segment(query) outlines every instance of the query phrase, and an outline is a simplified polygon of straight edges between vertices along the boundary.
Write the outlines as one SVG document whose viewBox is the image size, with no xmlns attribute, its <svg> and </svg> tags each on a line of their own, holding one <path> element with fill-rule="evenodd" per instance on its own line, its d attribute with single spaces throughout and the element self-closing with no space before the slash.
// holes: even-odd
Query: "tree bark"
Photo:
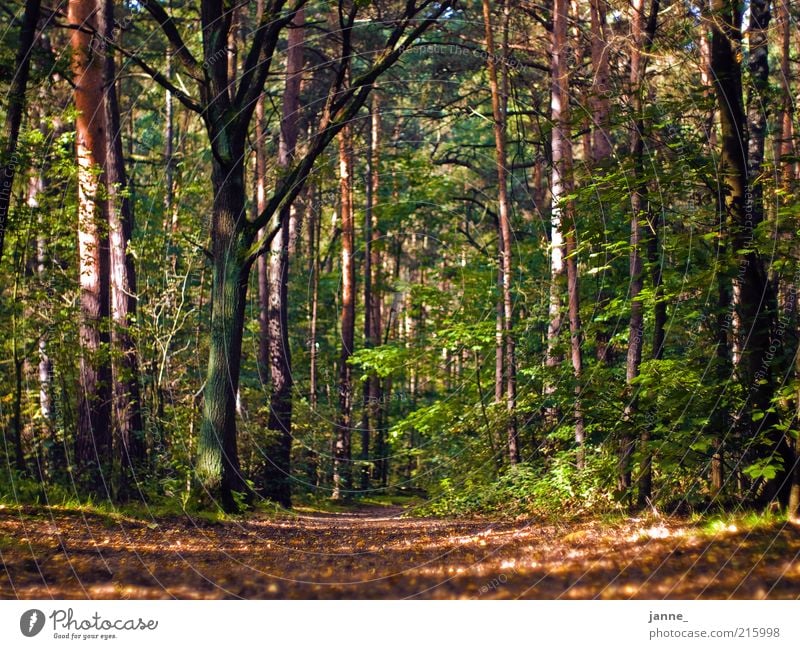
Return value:
<svg viewBox="0 0 800 649">
<path fill-rule="evenodd" d="M 732 245 L 738 264 L 738 272 L 733 282 L 735 311 L 733 322 L 733 337 L 738 353 L 735 361 L 738 377 L 747 396 L 747 402 L 740 418 L 740 428 L 749 439 L 756 427 L 771 426 L 772 418 L 768 412 L 774 388 L 768 353 L 775 316 L 775 297 L 769 284 L 764 261 L 755 247 L 755 232 L 764 209 L 754 203 L 754 189 L 748 171 L 752 166 L 751 144 L 747 140 L 747 124 L 743 101 L 741 68 L 739 55 L 742 41 L 740 7 L 732 0 L 713 0 L 712 39 L 711 61 L 720 114 L 722 176 L 726 187 L 725 208 L 730 226 Z M 762 495 L 768 500 L 777 495 L 777 485 L 789 485 L 785 475 L 790 463 L 784 461 L 784 466 Z M 785 459 L 789 449 L 783 438 L 770 433 L 772 450 Z M 756 424 L 751 416 L 755 410 L 767 414 Z"/>
<path fill-rule="evenodd" d="M 339 398 L 339 412 L 336 424 L 333 485 L 332 499 L 347 499 L 352 486 L 351 445 L 352 419 L 352 369 L 348 361 L 352 353 L 354 344 L 355 310 L 355 284 L 354 229 L 352 201 L 352 147 L 350 126 L 346 126 L 339 135 L 339 158 L 342 246 L 341 351 L 340 349 L 338 394 Z"/>
<path fill-rule="evenodd" d="M 550 345 L 555 346 L 561 322 L 561 288 L 559 278 L 566 265 L 568 312 L 570 335 L 570 353 L 576 384 L 576 392 L 573 404 L 574 435 L 577 448 L 577 463 L 580 468 L 583 464 L 584 421 L 580 397 L 580 381 L 582 370 L 581 334 L 578 269 L 576 251 L 576 234 L 574 205 L 570 195 L 573 189 L 571 128 L 569 100 L 569 65 L 568 58 L 570 45 L 568 40 L 569 4 L 568 0 L 556 0 L 553 15 L 552 47 L 551 114 L 554 126 L 551 136 L 552 162 L 552 220 L 553 238 L 552 245 L 550 303 L 550 328 L 548 332 L 548 360 L 553 366 L 557 364 Z"/>
<path fill-rule="evenodd" d="M 138 361 L 130 326 L 135 317 L 137 288 L 134 261 L 128 251 L 133 227 L 133 215 L 127 192 L 127 185 L 122 148 L 120 117 L 116 91 L 116 76 L 113 50 L 103 48 L 105 52 L 104 71 L 104 118 L 106 125 L 105 179 L 106 201 L 105 207 L 108 223 L 110 263 L 111 319 L 112 410 L 113 442 L 115 449 L 115 492 L 122 500 L 129 496 L 130 481 L 135 478 L 135 471 L 145 459 L 145 447 L 141 414 Z M 98 21 L 98 29 L 111 43 L 115 40 L 113 0 L 102 0 Z"/>
<path fill-rule="evenodd" d="M 505 101 L 501 96 L 494 50 L 494 41 L 489 0 L 483 0 L 483 10 L 485 37 L 489 54 L 487 61 L 492 101 L 498 195 L 500 276 L 502 311 L 502 345 L 504 352 L 504 361 L 505 397 L 508 421 L 507 426 L 507 452 L 510 464 L 517 464 L 520 459 L 516 416 L 516 395 L 515 342 L 513 336 L 513 305 L 511 289 L 513 267 L 512 258 L 512 232 L 510 222 L 510 208 L 507 189 Z M 507 16 L 508 8 L 506 2 L 503 2 L 503 12 Z"/>
<path fill-rule="evenodd" d="M 208 368 L 204 393 L 204 415 L 198 447 L 197 472 L 202 484 L 214 495 L 218 492 L 222 507 L 227 511 L 234 511 L 239 507 L 233 492 L 246 493 L 247 489 L 240 467 L 236 438 L 236 405 L 239 383 L 246 286 L 249 269 L 246 256 L 254 237 L 252 231 L 242 227 L 244 220 L 244 175 L 242 165 L 243 151 L 237 151 L 229 158 L 229 162 L 214 160 L 213 167 L 214 200 L 212 218 L 213 265 L 212 276 L 212 305 Z"/>
<path fill-rule="evenodd" d="M 366 163 L 366 202 L 364 220 L 364 239 L 365 243 L 364 264 L 364 339 L 366 347 L 373 348 L 380 345 L 380 333 L 381 329 L 378 291 L 374 281 L 374 275 L 378 270 L 380 263 L 379 252 L 374 244 L 378 239 L 374 215 L 379 181 L 379 171 L 380 105 L 377 93 L 373 91 L 370 109 L 370 126 L 368 134 L 368 149 Z M 372 473 L 370 463 L 370 445 L 374 435 L 379 405 L 380 378 L 371 373 L 364 383 L 361 428 L 361 451 L 360 458 L 362 462 L 360 486 L 362 491 L 368 490 Z"/>
<path fill-rule="evenodd" d="M 596 163 L 606 161 L 611 155 L 611 145 L 609 129 L 610 104 L 609 99 L 609 46 L 606 33 L 607 0 L 590 0 L 591 4 L 590 10 L 591 50 L 592 72 L 591 106 L 593 119 L 590 160 Z"/>
<path fill-rule="evenodd" d="M 291 506 L 292 388 L 293 384 L 288 324 L 288 287 L 291 228 L 292 205 L 286 204 L 280 212 L 280 231 L 272 241 L 268 263 L 269 295 L 268 303 L 269 359 L 271 385 L 270 412 L 268 427 L 270 437 L 265 452 L 266 456 L 264 495 L 286 507 Z M 304 14 L 302 10 L 297 12 L 289 30 L 288 39 L 286 72 L 279 143 L 278 166 L 286 170 L 294 159 L 298 136 L 300 97 L 303 63 Z"/>
<path fill-rule="evenodd" d="M 32 52 L 40 10 L 40 0 L 26 0 L 19 38 L 19 44 L 15 59 L 14 74 L 8 92 L 3 134 L 5 142 L 3 156 L 0 161 L 2 168 L 0 175 L 0 262 L 3 254 L 5 234 L 7 227 L 9 210 L 14 179 L 20 161 L 17 151 L 18 139 L 26 102 L 25 98 L 30 68 L 30 57 Z"/>
<path fill-rule="evenodd" d="M 795 177 L 796 163 L 789 159 L 795 149 L 794 134 L 794 101 L 791 85 L 790 55 L 791 35 L 791 18 L 789 8 L 789 0 L 774 0 L 777 6 L 778 22 L 780 38 L 780 71 L 781 103 L 777 123 L 780 130 L 780 137 L 776 139 L 776 159 L 780 173 L 780 178 L 785 189 L 790 189 L 790 183 Z"/>
<path fill-rule="evenodd" d="M 76 119 L 76 149 L 78 168 L 78 228 L 81 296 L 80 303 L 81 319 L 80 328 L 81 354 L 78 396 L 79 407 L 76 437 L 76 461 L 78 473 L 90 489 L 101 495 L 108 495 L 105 472 L 110 468 L 112 447 L 111 426 L 111 370 L 108 354 L 109 335 L 107 323 L 109 316 L 109 257 L 108 240 L 103 223 L 103 209 L 100 189 L 103 179 L 99 172 L 105 168 L 106 132 L 103 106 L 104 59 L 92 51 L 92 35 L 75 29 L 71 35 L 74 100 L 78 115 Z M 68 9 L 69 23 L 83 25 L 96 30 L 98 26 L 97 4 L 92 0 L 71 0 Z"/>
<path fill-rule="evenodd" d="M 563 359 L 559 346 L 559 340 L 562 324 L 563 283 L 565 274 L 564 253 L 564 242 L 562 231 L 563 201 L 568 192 L 568 183 L 565 176 L 566 160 L 571 154 L 570 131 L 563 133 L 562 126 L 569 123 L 568 112 L 568 95 L 564 92 L 568 85 L 567 67 L 565 62 L 567 43 L 567 20 L 568 2 L 564 0 L 554 0 L 551 64 L 551 115 L 553 126 L 551 134 L 551 160 L 552 166 L 551 195 L 550 256 L 549 319 L 547 335 L 546 367 L 553 373 Z M 559 415 L 557 405 L 548 405 L 545 414 L 546 421 L 551 428 L 557 424 Z M 550 376 L 545 384 L 544 391 L 546 396 L 552 396 L 556 389 Z"/>
</svg>

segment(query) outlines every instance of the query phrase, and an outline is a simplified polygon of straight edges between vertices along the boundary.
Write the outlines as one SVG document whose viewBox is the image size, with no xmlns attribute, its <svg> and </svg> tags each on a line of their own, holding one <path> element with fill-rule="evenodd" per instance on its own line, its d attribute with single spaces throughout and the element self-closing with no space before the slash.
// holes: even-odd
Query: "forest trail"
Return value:
<svg viewBox="0 0 800 649">
<path fill-rule="evenodd" d="M 630 519 L 614 523 L 595 521 L 559 524 L 520 520 L 503 522 L 482 520 L 402 518 L 402 508 L 363 508 L 346 513 L 308 513 L 277 517 L 260 514 L 238 521 L 215 523 L 187 519 L 161 519 L 157 523 L 74 512 L 25 508 L 0 511 L 0 555 L 5 569 L 0 575 L 0 597 L 5 598 L 361 598 L 563 598 L 797 598 L 800 594 L 800 529 L 780 522 L 745 530 L 721 523 L 712 531 L 679 519 L 650 520 Z"/>
</svg>

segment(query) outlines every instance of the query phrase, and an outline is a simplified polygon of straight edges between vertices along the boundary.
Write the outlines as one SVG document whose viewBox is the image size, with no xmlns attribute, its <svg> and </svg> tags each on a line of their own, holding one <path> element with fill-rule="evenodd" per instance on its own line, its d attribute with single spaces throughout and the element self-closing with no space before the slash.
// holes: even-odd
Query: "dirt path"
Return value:
<svg viewBox="0 0 800 649">
<path fill-rule="evenodd" d="M 649 522 L 633 520 L 611 526 L 590 522 L 562 526 L 531 521 L 499 522 L 400 518 L 401 509 L 373 509 L 345 514 L 311 514 L 276 519 L 261 516 L 238 522 L 211 524 L 186 519 L 161 521 L 157 524 L 70 513 L 0 511 L 0 598 L 418 598 L 799 598 L 800 592 L 800 533 L 797 528 L 778 524 L 748 532 L 729 528 L 711 537 L 683 521 Z"/>
</svg>

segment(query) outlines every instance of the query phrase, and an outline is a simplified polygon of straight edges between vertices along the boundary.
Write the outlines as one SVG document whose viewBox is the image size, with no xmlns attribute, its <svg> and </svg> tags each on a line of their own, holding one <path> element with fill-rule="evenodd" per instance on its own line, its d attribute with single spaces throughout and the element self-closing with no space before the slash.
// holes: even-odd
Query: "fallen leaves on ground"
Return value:
<svg viewBox="0 0 800 649">
<path fill-rule="evenodd" d="M 673 598 L 798 598 L 800 594 L 800 532 L 790 524 L 775 523 L 747 531 L 732 526 L 712 535 L 682 520 L 666 519 L 655 522 L 632 519 L 615 523 L 591 521 L 558 525 L 534 520 L 509 522 L 401 518 L 400 508 L 375 508 L 348 513 L 270 517 L 263 515 L 217 525 L 185 518 L 139 521 L 52 510 L 0 511 L 0 598 L 106 598 L 110 599 L 163 598 L 435 598 L 650 599 Z"/>
</svg>

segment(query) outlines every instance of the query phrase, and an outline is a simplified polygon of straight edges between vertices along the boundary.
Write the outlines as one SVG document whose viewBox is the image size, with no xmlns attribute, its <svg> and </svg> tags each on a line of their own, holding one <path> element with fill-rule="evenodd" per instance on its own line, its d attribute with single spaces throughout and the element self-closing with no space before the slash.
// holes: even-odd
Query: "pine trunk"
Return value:
<svg viewBox="0 0 800 649">
<path fill-rule="evenodd" d="M 142 425 L 137 355 L 130 329 L 136 310 L 136 280 L 134 262 L 128 250 L 133 227 L 131 205 L 127 195 L 127 185 L 122 148 L 120 118 L 116 90 L 116 76 L 113 50 L 108 49 L 105 56 L 104 75 L 104 114 L 106 126 L 105 182 L 110 255 L 112 401 L 113 442 L 115 449 L 115 493 L 122 499 L 127 498 L 136 467 L 141 465 L 145 457 L 145 448 Z M 103 0 L 98 22 L 100 30 L 111 42 L 114 38 L 114 8 L 112 0 Z"/>
<path fill-rule="evenodd" d="M 516 399 L 515 344 L 513 336 L 513 306 L 511 289 L 512 275 L 512 232 L 510 222 L 510 210 L 507 186 L 506 149 L 505 100 L 501 96 L 494 50 L 490 0 L 483 0 L 484 29 L 488 52 L 487 62 L 492 100 L 495 146 L 495 155 L 498 190 L 499 244 L 499 259 L 502 314 L 501 320 L 503 359 L 501 376 L 505 385 L 505 398 L 507 413 L 507 453 L 510 464 L 517 464 L 520 458 L 516 417 Z M 507 17 L 508 8 L 505 2 L 502 9 Z M 502 60 L 508 60 L 503 55 Z M 507 45 L 502 49 L 507 50 Z"/>
<path fill-rule="evenodd" d="M 104 60 L 92 51 L 92 35 L 75 29 L 71 36 L 75 107 L 78 113 L 76 120 L 76 148 L 78 168 L 78 228 L 81 296 L 80 301 L 80 330 L 81 354 L 78 396 L 78 423 L 76 435 L 76 460 L 78 474 L 91 490 L 103 496 L 109 495 L 107 480 L 112 457 L 111 414 L 111 370 L 108 353 L 109 335 L 107 322 L 109 317 L 109 251 L 100 190 L 107 146 L 103 105 Z M 67 19 L 73 24 L 83 24 L 92 29 L 98 29 L 96 3 L 91 0 L 70 0 Z"/>
<path fill-rule="evenodd" d="M 339 411 L 335 434 L 333 489 L 332 498 L 337 499 L 349 499 L 352 484 L 351 445 L 352 419 L 352 369 L 348 361 L 353 351 L 355 320 L 355 283 L 354 230 L 352 200 L 352 147 L 350 126 L 346 126 L 339 135 L 339 156 L 342 246 L 341 347 L 339 363 L 339 383 L 338 387 Z"/>
</svg>

